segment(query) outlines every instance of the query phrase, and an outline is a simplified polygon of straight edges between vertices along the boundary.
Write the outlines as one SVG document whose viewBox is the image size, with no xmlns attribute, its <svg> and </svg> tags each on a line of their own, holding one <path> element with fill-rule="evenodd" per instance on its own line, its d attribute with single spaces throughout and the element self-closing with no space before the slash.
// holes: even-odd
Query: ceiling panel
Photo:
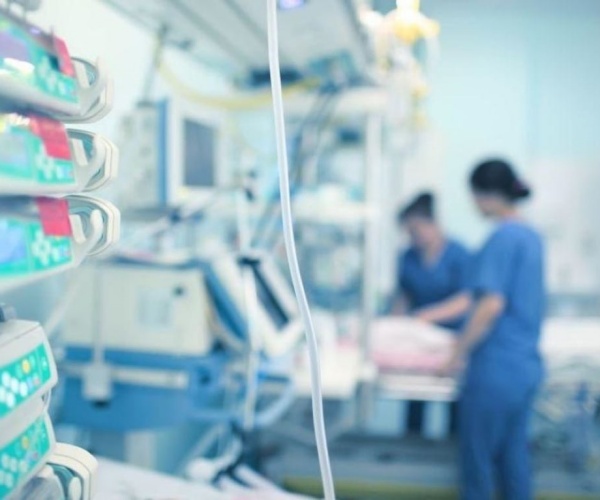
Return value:
<svg viewBox="0 0 600 500">
<path fill-rule="evenodd" d="M 427 13 L 430 9 L 439 7 L 438 6 L 451 9 L 454 5 L 458 8 L 466 6 L 480 8 L 479 7 L 511 10 L 534 14 L 551 13 L 558 13 L 566 15 L 580 15 L 585 14 L 596 15 L 600 15 L 600 1 L 596 0 L 422 0 L 422 9 Z M 374 5 L 379 6 L 384 10 L 388 10 L 391 0 L 374 0 Z"/>
<path fill-rule="evenodd" d="M 314 59 L 326 57 L 344 51 L 350 52 L 364 64 L 366 53 L 364 44 L 357 26 L 351 0 L 318 0 L 308 2 L 304 7 L 280 12 L 279 19 L 281 50 L 290 55 L 298 65 L 304 66 Z M 244 5 L 246 11 L 262 29 L 266 30 L 265 0 L 232 0 L 240 5 Z"/>
<path fill-rule="evenodd" d="M 169 43 L 189 49 L 190 53 L 201 60 L 218 63 L 233 73 L 246 71 L 250 69 L 263 69 L 267 67 L 266 2 L 261 0 L 103 0 L 152 32 L 159 32 L 163 25 L 169 30 L 166 39 Z M 366 46 L 358 28 L 351 0 L 312 0 L 301 8 L 280 12 L 279 20 L 280 32 L 280 50 L 282 65 L 302 70 L 313 61 L 345 52 L 351 55 L 357 68 L 363 68 L 367 60 Z"/>
</svg>

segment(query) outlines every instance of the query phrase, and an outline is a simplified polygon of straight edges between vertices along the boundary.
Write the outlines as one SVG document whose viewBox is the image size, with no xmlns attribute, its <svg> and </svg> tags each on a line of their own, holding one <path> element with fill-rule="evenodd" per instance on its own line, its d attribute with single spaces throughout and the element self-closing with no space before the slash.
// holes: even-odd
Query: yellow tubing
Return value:
<svg viewBox="0 0 600 500">
<path fill-rule="evenodd" d="M 210 107 L 219 108 L 234 111 L 238 111 L 249 110 L 264 107 L 270 104 L 271 96 L 269 91 L 262 91 L 253 95 L 247 96 L 228 97 L 212 96 L 199 92 L 180 80 L 178 76 L 168 67 L 159 51 L 156 58 L 156 69 L 160 75 L 174 91 L 182 97 L 190 101 Z M 286 86 L 283 91 L 286 97 L 316 88 L 319 85 L 317 79 L 310 79 Z"/>
</svg>

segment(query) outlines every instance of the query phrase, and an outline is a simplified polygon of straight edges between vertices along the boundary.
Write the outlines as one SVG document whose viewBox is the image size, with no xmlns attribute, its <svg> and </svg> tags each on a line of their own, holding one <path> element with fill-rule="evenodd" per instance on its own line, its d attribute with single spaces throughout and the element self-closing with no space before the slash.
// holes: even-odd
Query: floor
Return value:
<svg viewBox="0 0 600 500">
<path fill-rule="evenodd" d="M 339 499 L 358 500 L 397 499 L 408 500 L 456 499 L 456 448 L 453 442 L 432 443 L 418 437 L 399 439 L 379 438 L 356 436 L 343 436 L 334 443 L 330 450 Z M 261 439 L 263 469 L 267 475 L 282 482 L 289 488 L 301 493 L 318 495 L 320 488 L 318 465 L 314 447 L 286 442 L 284 447 L 275 436 Z M 577 474 L 569 472 L 561 461 L 537 452 L 535 459 L 535 481 L 539 500 L 600 499 L 600 473 L 598 468 Z"/>
</svg>

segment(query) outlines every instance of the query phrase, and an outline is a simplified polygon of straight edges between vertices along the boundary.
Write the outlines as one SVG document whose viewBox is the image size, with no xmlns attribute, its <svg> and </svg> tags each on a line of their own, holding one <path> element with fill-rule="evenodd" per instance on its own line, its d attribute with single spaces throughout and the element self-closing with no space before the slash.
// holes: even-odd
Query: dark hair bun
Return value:
<svg viewBox="0 0 600 500">
<path fill-rule="evenodd" d="M 420 194 L 415 198 L 414 203 L 433 208 L 433 207 L 435 200 L 433 193 L 429 192 L 424 192 Z"/>
<path fill-rule="evenodd" d="M 434 220 L 435 218 L 435 197 L 433 193 L 429 192 L 423 192 L 418 195 L 408 204 L 401 210 L 398 216 L 399 222 L 403 222 L 410 217 L 419 217 Z"/>
<path fill-rule="evenodd" d="M 471 174 L 470 181 L 471 186 L 474 191 L 487 194 L 496 194 L 502 196 L 510 201 L 515 201 L 527 199 L 531 196 L 532 192 L 531 188 L 520 179 L 511 165 L 506 161 L 499 159 L 492 159 L 483 162 L 478 165 Z"/>
<path fill-rule="evenodd" d="M 530 187 L 519 180 L 516 180 L 514 187 L 512 197 L 513 200 L 524 200 L 530 197 L 532 194 Z"/>
</svg>

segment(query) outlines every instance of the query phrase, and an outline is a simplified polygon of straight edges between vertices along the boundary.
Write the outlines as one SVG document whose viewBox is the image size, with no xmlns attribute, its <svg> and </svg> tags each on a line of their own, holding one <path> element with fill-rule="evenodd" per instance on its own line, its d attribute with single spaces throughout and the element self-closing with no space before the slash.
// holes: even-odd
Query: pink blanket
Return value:
<svg viewBox="0 0 600 500">
<path fill-rule="evenodd" d="M 371 330 L 371 349 L 373 361 L 381 371 L 406 372 L 424 374 L 432 374 L 438 371 L 448 359 L 454 342 L 454 336 L 450 331 L 409 318 L 397 317 L 387 317 L 374 321 Z"/>
</svg>

